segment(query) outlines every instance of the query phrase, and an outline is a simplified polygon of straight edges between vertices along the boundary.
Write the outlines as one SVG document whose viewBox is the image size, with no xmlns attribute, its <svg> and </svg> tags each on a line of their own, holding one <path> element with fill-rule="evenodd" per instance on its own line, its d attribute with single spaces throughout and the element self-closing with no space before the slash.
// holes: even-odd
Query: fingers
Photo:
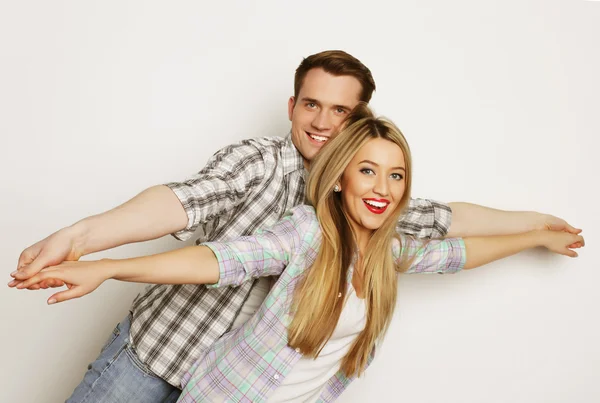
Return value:
<svg viewBox="0 0 600 403">
<path fill-rule="evenodd" d="M 46 279 L 49 283 L 56 284 L 59 282 L 65 283 L 60 277 L 62 273 L 57 270 L 45 271 L 37 274 L 29 278 L 24 280 L 20 283 L 16 285 L 17 290 L 18 289 L 28 288 L 34 285 L 41 285 L 38 283 L 44 282 Z"/>
<path fill-rule="evenodd" d="M 44 289 L 51 288 L 56 288 L 61 287 L 65 285 L 64 281 L 61 280 L 57 278 L 49 278 L 39 283 L 39 286 Z"/>
<path fill-rule="evenodd" d="M 41 271 L 44 267 L 48 266 L 52 263 L 48 261 L 42 256 L 39 256 L 29 264 L 10 274 L 12 277 L 18 280 L 25 280 L 30 278 Z"/>
<path fill-rule="evenodd" d="M 575 244 L 579 244 L 581 248 L 582 247 L 585 246 L 585 240 L 583 236 L 579 235 L 576 236 Z"/>
<path fill-rule="evenodd" d="M 49 305 L 81 297 L 86 294 L 83 292 L 81 287 L 73 287 L 69 289 L 55 294 L 50 297 L 47 302 Z"/>
</svg>

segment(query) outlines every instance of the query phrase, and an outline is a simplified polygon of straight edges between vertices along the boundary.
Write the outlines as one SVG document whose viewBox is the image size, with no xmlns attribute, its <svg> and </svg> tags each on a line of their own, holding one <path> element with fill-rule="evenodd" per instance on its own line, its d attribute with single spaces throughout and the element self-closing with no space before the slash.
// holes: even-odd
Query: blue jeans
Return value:
<svg viewBox="0 0 600 403">
<path fill-rule="evenodd" d="M 175 403 L 181 391 L 154 374 L 141 362 L 129 341 L 130 318 L 129 314 L 115 329 L 95 361 L 88 366 L 88 370 L 82 381 L 75 389 L 72 395 L 66 402 L 71 403 L 133 403 L 137 402 L 144 403 Z"/>
</svg>

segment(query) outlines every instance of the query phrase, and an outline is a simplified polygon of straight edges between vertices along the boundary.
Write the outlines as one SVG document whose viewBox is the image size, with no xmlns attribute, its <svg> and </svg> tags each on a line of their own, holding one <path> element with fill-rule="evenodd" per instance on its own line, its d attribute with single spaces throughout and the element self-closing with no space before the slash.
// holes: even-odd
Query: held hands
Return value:
<svg viewBox="0 0 600 403">
<path fill-rule="evenodd" d="M 47 267 L 28 279 L 23 281 L 16 286 L 17 289 L 23 289 L 27 288 L 31 289 L 35 286 L 47 281 L 59 282 L 67 285 L 68 289 L 54 294 L 48 299 L 48 304 L 51 304 L 81 297 L 90 293 L 100 286 L 104 281 L 112 277 L 113 260 L 107 259 L 103 259 L 98 261 L 76 261 L 74 262 L 66 261 L 56 266 Z"/>
<path fill-rule="evenodd" d="M 76 242 L 76 237 L 73 229 L 69 228 L 65 228 L 55 233 L 27 248 L 22 252 L 19 258 L 17 268 L 11 275 L 15 279 L 8 283 L 8 287 L 15 287 L 38 273 L 47 267 L 57 265 L 65 261 L 77 261 L 83 254 L 83 252 Z M 37 283 L 31 285 L 29 289 L 36 289 L 52 287 L 60 287 L 66 284 L 58 279 L 50 278 L 45 281 Z"/>
<path fill-rule="evenodd" d="M 549 228 L 535 231 L 536 238 L 538 236 L 540 246 L 544 246 L 549 250 L 555 253 L 571 257 L 578 257 L 578 253 L 571 249 L 577 249 L 585 246 L 585 240 L 581 235 L 577 235 L 582 231 L 577 229 L 575 233 L 557 230 L 552 230 Z"/>
<path fill-rule="evenodd" d="M 564 220 L 558 217 L 548 214 L 543 214 L 537 213 L 538 215 L 537 223 L 534 229 L 540 230 L 563 231 L 572 234 L 580 234 L 582 230 L 572 226 Z M 578 246 L 573 246 L 573 248 L 580 247 L 584 245 L 580 245 Z"/>
</svg>

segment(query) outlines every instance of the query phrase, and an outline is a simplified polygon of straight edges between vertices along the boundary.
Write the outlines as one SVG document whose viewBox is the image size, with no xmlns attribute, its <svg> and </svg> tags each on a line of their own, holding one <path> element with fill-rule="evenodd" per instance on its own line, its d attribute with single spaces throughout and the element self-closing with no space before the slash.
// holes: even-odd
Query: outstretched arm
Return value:
<svg viewBox="0 0 600 403">
<path fill-rule="evenodd" d="M 535 230 L 519 234 L 476 237 L 435 239 L 427 242 L 408 237 L 402 237 L 402 252 L 395 254 L 400 264 L 407 258 L 414 258 L 407 269 L 406 273 L 453 273 L 463 269 L 472 269 L 535 247 L 544 247 L 553 252 L 572 257 L 577 257 L 577 253 L 573 249 L 583 247 L 585 243 L 583 236 L 563 231 Z"/>
<path fill-rule="evenodd" d="M 507 211 L 495 209 L 474 204 L 461 202 L 454 202 L 448 204 L 452 211 L 452 220 L 447 236 L 452 237 L 482 236 L 493 235 L 502 235 L 520 233 L 534 230 L 547 229 L 558 231 L 566 231 L 573 234 L 578 234 L 582 231 L 572 226 L 562 219 L 551 215 L 528 211 Z"/>
<path fill-rule="evenodd" d="M 214 216 L 219 216 L 222 223 L 226 221 L 236 205 L 242 202 L 255 182 L 261 178 L 265 171 L 261 169 L 260 151 L 255 147 L 242 143 L 225 148 L 213 155 L 204 169 L 184 182 L 151 187 L 124 204 L 104 213 L 86 218 L 71 226 L 60 230 L 23 251 L 18 261 L 17 270 L 10 274 L 15 280 L 8 285 L 13 287 L 34 275 L 44 268 L 66 261 L 76 260 L 85 255 L 125 244 L 159 238 L 168 234 L 174 234 L 178 239 L 185 240 L 191 236 L 199 225 Z M 49 281 L 32 287 L 34 288 L 63 285 Z"/>
<path fill-rule="evenodd" d="M 571 257 L 577 257 L 578 253 L 571 249 L 582 247 L 585 245 L 583 236 L 560 231 L 540 230 L 535 230 L 519 234 L 482 237 L 470 237 L 464 238 L 466 253 L 466 262 L 464 268 L 469 269 L 481 266 L 494 261 L 513 255 L 522 251 L 538 247 L 544 247 L 555 253 Z"/>
<path fill-rule="evenodd" d="M 103 213 L 85 218 L 71 226 L 60 230 L 24 250 L 19 257 L 17 268 L 11 275 L 15 280 L 8 284 L 14 287 L 21 281 L 31 277 L 46 267 L 56 265 L 64 261 L 74 261 L 85 255 L 129 243 L 144 241 L 157 238 L 184 228 L 188 221 L 186 213 L 182 205 L 172 190 L 165 186 L 155 186 L 145 190 L 130 200 L 113 209 Z M 62 285 L 51 281 L 50 286 Z"/>
<path fill-rule="evenodd" d="M 226 242 L 211 242 L 201 246 L 190 246 L 172 251 L 149 256 L 117 260 L 105 259 L 97 261 L 84 261 L 66 262 L 44 269 L 39 273 L 17 285 L 18 289 L 29 288 L 42 282 L 51 280 L 68 284 L 69 289 L 55 294 L 49 298 L 48 303 L 60 302 L 83 296 L 93 291 L 106 280 L 113 279 L 123 281 L 158 284 L 210 284 L 214 286 L 239 285 L 253 278 L 280 274 L 286 268 L 291 256 L 301 243 L 305 234 L 314 235 L 319 228 L 313 208 L 300 206 L 293 209 L 272 227 L 257 231 L 254 235 L 242 237 Z"/>
<path fill-rule="evenodd" d="M 17 289 L 25 288 L 46 280 L 57 280 L 70 285 L 69 289 L 52 295 L 48 300 L 49 304 L 81 297 L 93 291 L 105 281 L 111 279 L 132 282 L 160 284 L 209 284 L 216 283 L 219 279 L 219 264 L 212 250 L 205 246 L 189 246 L 177 250 L 148 256 L 118 260 L 104 259 L 97 261 L 68 261 L 56 266 L 49 267 L 18 285 Z"/>
</svg>

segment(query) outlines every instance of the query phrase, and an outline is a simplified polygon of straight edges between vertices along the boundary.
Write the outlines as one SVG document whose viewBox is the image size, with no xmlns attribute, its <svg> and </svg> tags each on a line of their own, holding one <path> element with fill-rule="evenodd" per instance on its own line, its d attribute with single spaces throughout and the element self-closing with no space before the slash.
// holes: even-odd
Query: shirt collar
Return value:
<svg viewBox="0 0 600 403">
<path fill-rule="evenodd" d="M 286 137 L 282 152 L 283 161 L 283 165 L 284 175 L 288 175 L 288 174 L 299 170 L 303 171 L 304 169 L 303 157 L 292 142 L 291 133 Z"/>
</svg>

